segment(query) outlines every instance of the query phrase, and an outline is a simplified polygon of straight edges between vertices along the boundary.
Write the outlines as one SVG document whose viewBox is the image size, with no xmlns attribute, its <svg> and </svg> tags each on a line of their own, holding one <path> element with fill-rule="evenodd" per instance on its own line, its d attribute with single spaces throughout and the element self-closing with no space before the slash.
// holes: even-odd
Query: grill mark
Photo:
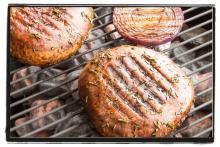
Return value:
<svg viewBox="0 0 220 147">
<path fill-rule="evenodd" d="M 141 92 L 142 94 L 140 87 L 139 89 L 136 84 L 132 83 L 134 82 L 129 79 L 131 78 L 127 76 L 119 71 L 118 70 L 115 66 L 116 65 L 111 65 L 110 64 L 109 69 L 112 69 L 112 74 L 111 72 L 107 72 L 112 76 L 114 76 L 111 74 L 120 75 L 117 77 L 119 77 L 117 81 L 120 81 L 124 87 L 124 88 L 128 90 L 127 93 L 131 94 L 134 98 L 138 101 L 139 104 L 144 106 L 145 107 L 142 107 L 146 109 L 146 107 L 148 111 L 151 109 L 153 109 L 142 99 L 138 97 L 138 95 L 140 96 Z M 145 113 L 147 113 L 147 111 L 142 111 Z M 130 90 L 133 92 L 130 93 L 129 89 Z M 137 96 L 136 95 L 137 94 L 138 94 Z"/>
<path fill-rule="evenodd" d="M 104 82 L 105 84 L 106 82 L 106 87 L 108 87 L 107 91 L 108 90 L 110 90 L 112 95 L 114 96 L 110 97 L 108 98 L 110 98 L 116 102 L 119 102 L 115 104 L 118 104 L 120 108 L 123 108 L 119 110 L 122 111 L 123 111 L 123 113 L 127 114 L 127 117 L 130 117 L 131 120 L 133 117 L 137 117 L 138 119 L 142 119 L 143 116 L 132 107 L 128 105 L 127 101 L 122 98 L 121 97 L 116 91 L 114 87 L 115 86 L 113 86 L 107 82 L 109 82 L 109 81 L 108 77 L 104 78 L 106 76 L 104 75 L 103 74 L 103 78 L 102 78 Z"/>
<path fill-rule="evenodd" d="M 52 34 L 48 32 L 49 28 L 55 29 L 57 30 L 61 30 L 62 27 L 60 27 L 61 24 L 65 28 L 64 23 L 65 22 L 61 23 L 62 20 L 65 21 L 63 17 L 61 17 L 60 16 L 59 21 L 57 19 L 53 19 L 50 15 L 51 14 L 47 13 L 41 14 L 39 17 L 38 10 L 35 9 L 31 11 L 35 12 L 35 14 L 29 11 L 21 9 L 22 10 L 28 15 L 29 15 L 33 16 L 36 20 L 40 20 L 39 21 L 37 24 L 40 26 L 38 27 L 37 27 L 33 25 L 32 27 L 34 26 L 37 31 L 43 32 L 47 34 L 48 35 L 52 35 Z M 70 28 L 69 31 L 66 31 L 70 36 L 75 37 L 77 36 L 73 35 L 73 34 L 77 34 L 80 38 L 81 37 L 83 36 L 76 30 L 79 30 L 73 23 L 72 26 L 71 26 L 69 22 L 68 21 L 66 22 Z M 73 25 L 75 28 L 73 33 L 72 33 L 72 27 Z M 32 21 L 33 23 L 34 21 L 34 19 L 30 17 L 29 17 Z"/>
<path fill-rule="evenodd" d="M 47 26 L 52 28 L 55 29 L 60 30 L 59 26 L 57 25 L 57 21 L 52 18 L 49 14 L 42 14 L 41 16 L 42 20 L 46 23 L 44 24 L 47 25 Z"/>
<path fill-rule="evenodd" d="M 133 58 L 133 60 L 147 73 L 149 77 L 150 77 L 158 83 L 158 85 L 159 85 L 170 95 L 174 98 L 177 98 L 177 95 L 175 91 L 175 87 L 173 87 L 171 83 L 165 78 L 168 76 L 163 76 L 156 68 L 153 64 L 145 61 L 147 60 L 143 61 L 141 58 L 143 57 L 138 57 L 135 55 L 131 57 Z M 160 80 L 157 80 L 158 79 Z"/>
<path fill-rule="evenodd" d="M 39 20 L 39 17 L 29 11 L 22 9 L 20 9 L 20 11 L 15 12 L 20 16 L 14 19 L 20 20 L 18 21 L 25 27 L 29 26 L 30 27 L 32 28 L 30 29 L 37 31 L 37 33 L 41 34 L 42 36 L 42 33 L 47 35 L 51 35 L 50 34 L 46 28 L 38 21 L 37 23 L 36 20 Z M 29 17 L 27 18 L 24 17 Z M 30 17 L 31 16 L 33 17 Z"/>
<path fill-rule="evenodd" d="M 18 20 L 17 22 L 21 24 L 25 27 L 27 26 L 31 26 L 34 24 L 31 24 L 28 20 L 24 18 L 22 14 L 18 11 L 16 11 L 15 14 L 15 16 L 11 18 Z"/>
<path fill-rule="evenodd" d="M 37 10 L 35 9 L 30 9 L 29 11 L 25 9 L 20 9 L 20 12 L 24 14 L 28 17 L 28 21 L 29 19 L 33 25 L 31 27 L 35 26 L 34 27 L 37 31 L 45 34 L 50 35 L 50 34 L 46 28 L 42 23 L 41 15 L 43 14 L 39 14 Z"/>
<path fill-rule="evenodd" d="M 116 74 L 119 74 L 125 82 L 130 88 L 128 89 L 130 90 L 134 93 L 139 95 L 139 97 L 137 96 L 134 97 L 138 98 L 140 104 L 141 102 L 143 106 L 144 104 L 144 108 L 150 108 L 149 107 L 149 105 L 151 109 L 150 110 L 148 109 L 148 111 L 159 111 L 156 109 L 161 108 L 161 105 L 158 103 L 156 107 L 151 104 L 153 103 L 148 103 L 148 99 L 150 94 L 149 91 L 144 90 L 139 87 L 135 84 L 134 84 L 133 80 L 130 79 L 133 77 L 129 76 L 130 75 L 126 72 L 122 72 L 126 70 L 119 70 L 117 67 L 116 69 L 116 65 L 112 63 L 110 66 L 118 73 Z"/>
<path fill-rule="evenodd" d="M 149 62 L 150 59 L 149 59 L 150 58 L 145 55 L 144 53 L 143 57 L 144 57 L 144 59 L 147 61 L 147 63 L 151 65 L 151 67 L 154 67 L 158 71 L 158 73 L 160 73 L 167 81 L 170 82 L 170 84 L 172 84 L 172 81 L 170 77 L 169 78 L 167 74 L 165 74 L 163 70 L 161 70 L 161 68 L 159 68 L 159 65 L 157 64 L 157 62 L 154 62 L 154 65 L 151 62 Z M 155 65 L 155 66 L 154 66 Z"/>
<path fill-rule="evenodd" d="M 129 108 L 130 106 L 130 111 L 133 111 L 134 112 L 141 117 L 146 117 L 146 109 L 141 108 L 140 102 L 139 104 L 134 98 L 129 95 L 129 93 L 124 90 L 120 83 L 112 79 L 112 77 L 110 77 L 107 75 L 103 75 L 103 78 L 108 82 L 107 84 L 112 87 L 113 90 L 118 97 L 124 104 L 128 105 Z M 144 114 L 143 112 L 144 110 Z"/>
<path fill-rule="evenodd" d="M 133 76 L 135 76 L 139 81 L 147 86 L 147 88 L 150 88 L 148 89 L 153 95 L 154 93 L 154 97 L 158 99 L 160 102 L 164 103 L 166 102 L 166 98 L 163 93 L 159 90 L 157 88 L 155 82 L 152 86 L 152 83 L 149 83 L 150 80 L 152 81 L 151 79 L 149 80 L 148 80 L 145 78 L 149 76 L 145 75 L 144 77 L 143 72 L 142 74 L 139 70 L 135 70 L 137 71 L 132 72 Z M 125 59 L 124 57 L 124 61 L 123 59 L 125 65 L 128 70 L 129 68 L 129 71 L 132 71 L 133 69 L 134 68 L 130 65 L 132 64 L 129 64 L 128 58 Z M 135 63 L 134 61 L 130 60 L 131 62 Z M 139 66 L 136 64 L 139 68 L 141 66 Z M 131 57 L 130 59 L 132 59 Z M 141 70 L 143 70 L 142 68 Z"/>
</svg>

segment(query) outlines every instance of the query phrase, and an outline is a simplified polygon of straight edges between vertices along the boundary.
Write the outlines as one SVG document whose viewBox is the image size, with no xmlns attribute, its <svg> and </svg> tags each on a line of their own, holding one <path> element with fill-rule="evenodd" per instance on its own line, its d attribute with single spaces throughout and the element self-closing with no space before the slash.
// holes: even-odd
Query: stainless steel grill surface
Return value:
<svg viewBox="0 0 220 147">
<path fill-rule="evenodd" d="M 94 27 L 90 35 L 85 43 L 77 53 L 70 58 L 55 65 L 45 68 L 41 68 L 22 64 L 14 59 L 10 59 L 10 104 L 10 137 L 94 137 L 99 136 L 94 129 L 88 119 L 82 103 L 79 98 L 78 93 L 77 82 L 81 68 L 85 65 L 87 61 L 93 57 L 98 51 L 123 44 L 132 44 L 123 39 L 117 32 L 112 24 L 112 7 L 94 7 L 95 14 Z M 213 32 L 213 9 L 210 7 L 182 7 L 185 19 L 183 29 L 172 42 L 152 48 L 162 52 L 167 55 L 179 65 L 192 79 L 196 94 L 196 99 L 194 107 L 191 110 L 188 117 L 180 127 L 168 137 L 213 137 L 213 112 L 212 108 L 213 102 L 213 74 L 212 70 L 213 64 L 213 40 L 212 36 Z"/>
</svg>

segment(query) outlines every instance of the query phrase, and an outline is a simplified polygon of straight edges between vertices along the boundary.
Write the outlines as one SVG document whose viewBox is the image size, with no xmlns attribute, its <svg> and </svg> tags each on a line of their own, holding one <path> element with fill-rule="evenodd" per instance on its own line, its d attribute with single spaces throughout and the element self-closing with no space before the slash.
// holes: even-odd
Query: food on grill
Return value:
<svg viewBox="0 0 220 147">
<path fill-rule="evenodd" d="M 114 7 L 113 18 L 113 23 L 120 34 L 125 38 L 135 43 L 148 46 L 153 46 L 162 44 L 170 41 L 174 39 L 175 37 L 180 31 L 182 27 L 184 19 L 183 13 L 180 7 L 127 7 L 119 8 L 121 7 L 116 7 L 115 9 Z"/>
<path fill-rule="evenodd" d="M 178 66 L 174 62 L 164 55 L 158 52 L 143 47 L 129 46 L 119 46 L 119 47 L 108 49 L 96 55 L 85 67 L 82 71 L 79 78 L 79 93 L 81 98 L 84 102 L 91 120 L 100 134 L 104 136 L 137 137 L 163 137 L 168 135 L 184 120 L 192 105 L 194 100 L 194 93 L 191 81 Z"/>
<path fill-rule="evenodd" d="M 11 54 L 22 62 L 33 65 L 42 66 L 46 66 L 57 63 L 67 58 L 76 52 L 81 46 L 85 40 L 88 34 L 92 27 L 93 9 L 88 7 L 77 7 L 75 8 L 67 7 L 13 7 L 10 10 L 10 40 Z"/>
</svg>

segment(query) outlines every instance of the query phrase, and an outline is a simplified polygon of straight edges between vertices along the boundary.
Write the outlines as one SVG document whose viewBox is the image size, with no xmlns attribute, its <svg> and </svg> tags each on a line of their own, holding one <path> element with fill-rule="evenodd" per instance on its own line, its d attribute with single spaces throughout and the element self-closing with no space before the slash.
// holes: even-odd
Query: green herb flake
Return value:
<svg viewBox="0 0 220 147">
<path fill-rule="evenodd" d="M 128 123 L 128 121 L 123 119 L 119 119 L 117 120 L 121 123 Z"/>
<path fill-rule="evenodd" d="M 98 86 L 99 82 L 98 81 L 92 81 L 94 82 L 89 82 L 87 83 L 95 86 Z"/>
<path fill-rule="evenodd" d="M 104 124 L 100 127 L 105 128 L 110 126 L 108 122 Z"/>
<path fill-rule="evenodd" d="M 92 21 L 83 10 L 81 13 L 81 15 L 82 17 L 88 19 L 92 24 Z"/>
<path fill-rule="evenodd" d="M 112 104 L 114 108 L 119 109 L 119 105 L 116 103 L 114 103 Z"/>
<path fill-rule="evenodd" d="M 73 42 L 69 40 L 68 43 L 69 45 L 73 47 Z"/>
<path fill-rule="evenodd" d="M 85 99 L 85 103 L 89 102 L 88 101 L 88 96 L 86 96 Z"/>
<path fill-rule="evenodd" d="M 174 123 L 169 122 L 165 124 L 167 125 L 166 126 L 172 129 L 174 129 L 176 127 L 172 124 Z"/>
<path fill-rule="evenodd" d="M 155 111 L 160 114 L 163 112 L 162 108 L 158 109 Z"/>
<path fill-rule="evenodd" d="M 109 61 L 110 60 L 112 59 L 112 54 L 109 52 L 108 51 L 105 55 Z"/>
<path fill-rule="evenodd" d="M 176 74 L 171 78 L 172 83 L 178 83 L 179 81 L 179 76 L 180 75 Z"/>
<path fill-rule="evenodd" d="M 98 74 L 97 70 L 91 69 L 88 70 L 95 75 Z"/>
<path fill-rule="evenodd" d="M 37 33 L 33 33 L 32 35 L 38 40 L 39 39 L 41 39 L 40 35 Z"/>
<path fill-rule="evenodd" d="M 133 128 L 134 133 L 135 131 L 140 129 L 140 126 L 138 125 L 134 125 Z"/>
<path fill-rule="evenodd" d="M 155 138 L 156 136 L 157 129 L 156 129 L 151 133 L 151 137 Z"/>
<path fill-rule="evenodd" d="M 159 128 L 160 130 L 160 126 L 163 124 L 159 121 L 155 121 L 154 123 L 155 127 Z"/>
<path fill-rule="evenodd" d="M 58 18 L 60 18 L 61 14 L 61 12 L 59 8 L 53 8 L 52 12 L 53 16 L 53 17 Z"/>
<path fill-rule="evenodd" d="M 99 66 L 100 65 L 100 61 L 97 59 L 93 59 L 91 62 L 91 63 L 96 65 Z"/>
</svg>

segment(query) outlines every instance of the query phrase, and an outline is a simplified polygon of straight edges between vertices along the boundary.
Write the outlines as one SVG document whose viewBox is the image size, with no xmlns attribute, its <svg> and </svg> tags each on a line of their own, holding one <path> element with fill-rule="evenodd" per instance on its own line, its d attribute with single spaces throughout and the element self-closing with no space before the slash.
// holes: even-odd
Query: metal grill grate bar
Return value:
<svg viewBox="0 0 220 147">
<path fill-rule="evenodd" d="M 198 106 L 190 111 L 189 114 L 195 113 L 194 112 L 199 110 L 211 104 L 212 104 L 213 100 L 209 100 L 211 101 L 206 102 L 201 105 Z"/>
<path fill-rule="evenodd" d="M 213 41 L 211 40 L 201 45 L 195 47 L 187 51 L 172 58 L 170 59 L 175 60 L 176 60 L 176 59 L 181 57 L 187 54 L 191 53 L 204 47 L 212 44 Z"/>
<path fill-rule="evenodd" d="M 178 130 L 173 134 L 177 135 L 176 134 L 181 132 L 185 130 L 186 129 L 187 129 L 195 125 L 208 118 L 213 116 L 213 114 L 211 113 L 207 115 L 198 119 L 187 126 L 182 128 Z"/>
<path fill-rule="evenodd" d="M 213 32 L 212 28 L 211 30 L 205 32 L 200 34 L 201 35 L 198 35 L 187 40 L 182 42 L 177 45 L 163 51 L 165 54 L 165 52 L 169 52 L 175 48 L 179 47 L 180 46 L 184 45 L 194 40 L 206 35 Z"/>
<path fill-rule="evenodd" d="M 35 121 L 42 118 L 54 113 L 66 108 L 69 106 L 73 105 L 76 101 L 73 101 L 67 104 L 65 104 L 57 108 L 56 108 L 49 112 L 43 115 L 32 119 L 27 121 L 20 125 L 14 127 L 10 129 L 10 132 L 15 131 L 15 130 L 24 126 L 30 124 Z M 80 108 L 81 112 L 84 108 Z M 78 110 L 77 111 L 78 113 Z"/>
<path fill-rule="evenodd" d="M 198 134 L 193 136 L 194 137 L 198 137 L 213 130 L 213 127 L 211 127 L 203 131 Z"/>
<path fill-rule="evenodd" d="M 64 82 L 63 82 L 60 84 L 52 88 L 49 88 L 39 92 L 27 97 L 22 99 L 22 100 L 17 101 L 11 104 L 10 103 L 10 108 L 22 103 L 28 100 L 30 100 L 40 95 L 55 89 L 60 87 L 61 86 L 62 86 L 71 82 L 79 78 L 77 76 L 76 78 L 70 79 Z"/>
<path fill-rule="evenodd" d="M 211 55 L 212 55 L 212 51 L 210 52 L 209 52 L 203 55 L 192 60 L 181 65 L 180 64 L 181 69 L 183 67 L 185 67 L 195 62 L 207 57 Z"/>
<path fill-rule="evenodd" d="M 37 105 L 33 107 L 31 107 L 20 112 L 15 114 L 10 117 L 11 120 L 23 115 L 32 111 L 33 110 L 38 108 L 49 103 L 53 101 L 61 98 L 65 96 L 67 96 L 76 91 L 77 90 L 73 90 L 66 92 L 52 98 L 39 105 Z"/>
<path fill-rule="evenodd" d="M 188 13 L 197 9 L 199 8 L 197 7 L 193 7 L 191 8 L 190 8 L 186 10 L 183 11 L 184 14 Z"/>
<path fill-rule="evenodd" d="M 210 13 L 212 13 L 212 9 L 211 9 L 207 11 L 199 14 L 184 21 L 186 23 L 196 19 L 202 16 L 204 16 Z"/>
<path fill-rule="evenodd" d="M 69 59 L 67 60 L 66 60 L 55 65 L 53 65 L 49 67 L 43 69 L 34 73 L 28 75 L 18 79 L 11 82 L 10 83 L 11 85 L 16 83 L 27 78 L 32 76 L 36 74 L 38 74 L 46 70 L 56 66 L 59 65 L 60 65 L 66 62 L 67 61 L 69 61 Z M 77 55 L 77 57 L 74 56 L 71 58 L 70 59 L 74 59 L 79 57 L 82 56 L 81 54 L 79 55 Z M 193 29 L 197 28 L 197 27 L 201 25 L 201 24 L 197 25 L 196 24 L 195 28 L 193 26 Z M 183 33 L 189 32 L 186 30 L 190 30 L 188 31 L 192 30 L 192 28 L 185 30 L 186 31 Z M 207 23 L 211 23 L 209 22 L 210 20 L 206 22 L 204 22 L 206 23 L 201 26 L 205 25 Z M 111 20 L 110 22 L 112 23 Z M 196 37 L 195 39 L 197 39 Z M 193 38 L 192 40 L 194 40 Z M 88 41 L 87 42 L 88 44 Z"/>
<path fill-rule="evenodd" d="M 24 126 L 24 124 L 27 125 L 31 123 L 32 123 L 32 122 L 44 117 L 56 112 L 61 110 L 75 103 L 76 102 L 72 102 L 68 104 L 66 104 L 64 105 L 58 108 L 57 108 L 50 112 L 45 114 L 45 115 L 38 117 L 32 119 L 28 121 L 23 124 L 12 128 L 10 131 L 14 131 L 19 128 Z M 210 89 L 204 92 L 201 92 L 196 95 L 197 97 L 202 95 L 212 90 L 212 88 L 210 88 Z M 78 90 L 78 88 L 77 88 L 73 90 Z M 194 112 L 198 110 L 199 109 L 195 110 L 194 111 Z M 191 111 L 190 113 L 192 113 Z"/>
<path fill-rule="evenodd" d="M 82 113 L 83 108 L 80 109 L 73 113 L 69 114 L 66 116 L 62 118 L 47 125 L 33 131 L 24 135 L 25 136 L 20 136 L 23 137 L 27 137 L 33 135 L 42 131 L 50 127 L 55 125 L 68 119 L 74 116 L 75 115 L 80 113 L 81 111 Z"/>
</svg>

